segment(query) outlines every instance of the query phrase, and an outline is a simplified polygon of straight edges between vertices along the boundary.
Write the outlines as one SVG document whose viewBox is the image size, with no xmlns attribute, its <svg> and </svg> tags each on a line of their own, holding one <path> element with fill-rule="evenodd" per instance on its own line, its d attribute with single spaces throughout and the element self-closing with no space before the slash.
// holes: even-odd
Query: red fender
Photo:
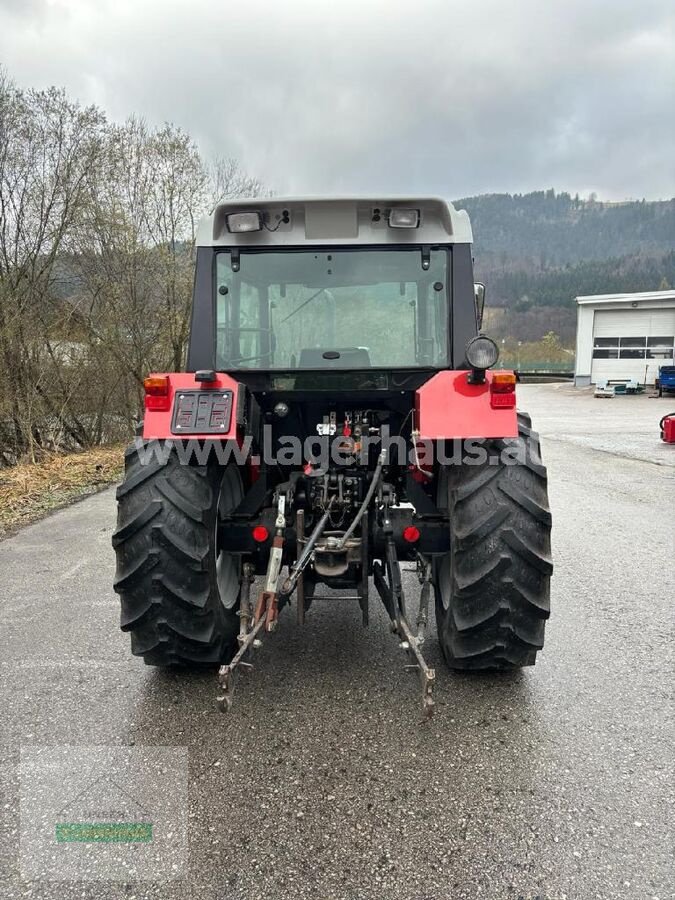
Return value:
<svg viewBox="0 0 675 900">
<path fill-rule="evenodd" d="M 244 386 L 226 374 L 217 373 L 215 382 L 196 382 L 194 373 L 170 373 L 161 377 L 168 378 L 168 392 L 160 397 L 146 395 L 143 434 L 143 439 L 177 439 L 183 436 L 190 439 L 207 440 L 235 440 L 237 436 L 237 426 L 244 399 Z M 219 399 L 223 403 L 217 403 L 212 415 L 215 429 L 205 433 L 192 430 L 196 415 L 190 416 L 189 410 L 185 410 L 182 426 L 178 419 L 178 413 L 174 410 L 176 395 L 182 392 L 188 395 L 194 392 L 220 395 Z M 221 421 L 224 427 L 220 428 Z M 148 378 L 159 377 L 155 375 Z"/>
<path fill-rule="evenodd" d="M 504 393 L 494 391 L 493 377 L 510 373 L 486 371 L 484 384 L 472 384 L 467 380 L 470 373 L 465 370 L 446 370 L 438 373 L 416 391 L 415 402 L 415 413 L 416 425 L 422 440 L 514 437 L 518 435 L 517 415 L 515 405 L 515 391 Z"/>
<path fill-rule="evenodd" d="M 415 402 L 415 420 L 421 439 L 515 437 L 518 433 L 514 393 L 497 395 L 490 389 L 494 375 L 503 373 L 487 371 L 485 384 L 469 384 L 467 370 L 446 370 L 438 373 L 416 391 Z M 202 440 L 233 440 L 237 438 L 238 411 L 244 399 L 244 386 L 225 373 L 217 373 L 216 381 L 207 384 L 195 381 L 194 373 L 170 373 L 165 376 L 168 380 L 168 391 L 164 408 L 159 408 L 155 397 L 146 397 L 143 435 L 144 439 L 186 437 Z M 214 392 L 231 395 L 228 419 L 225 428 L 204 433 L 187 428 L 177 428 L 174 416 L 174 399 L 182 391 Z M 494 406 L 498 396 L 508 400 L 508 405 Z"/>
</svg>

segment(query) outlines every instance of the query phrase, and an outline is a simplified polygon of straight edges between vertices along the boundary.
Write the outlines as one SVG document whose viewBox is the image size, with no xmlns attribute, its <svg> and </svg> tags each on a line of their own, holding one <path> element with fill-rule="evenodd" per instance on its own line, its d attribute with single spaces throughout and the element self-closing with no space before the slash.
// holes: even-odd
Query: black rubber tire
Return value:
<svg viewBox="0 0 675 900">
<path fill-rule="evenodd" d="M 236 466 L 182 465 L 174 449 L 168 455 L 162 442 L 152 441 L 126 450 L 125 479 L 117 491 L 118 519 L 113 539 L 117 562 L 114 588 L 121 600 L 121 629 L 130 632 L 132 653 L 153 666 L 203 666 L 228 662 L 235 651 L 239 624 L 238 611 L 241 559 L 216 547 L 216 522 L 238 503 L 242 495 L 241 476 Z M 144 465 L 140 459 L 153 449 L 157 451 L 150 462 Z"/>
<path fill-rule="evenodd" d="M 530 416 L 518 412 L 519 435 L 518 439 L 486 440 L 483 444 L 489 456 L 499 457 L 505 450 L 521 458 L 525 445 L 530 449 L 526 461 L 515 464 L 449 465 L 443 468 L 439 480 L 439 504 L 448 508 L 451 534 L 451 550 L 434 563 L 437 629 L 444 657 L 450 669 L 475 671 L 512 669 L 534 664 L 537 652 L 543 647 L 545 622 L 550 613 L 550 579 L 552 568 L 550 549 L 551 515 L 548 503 L 546 471 L 540 460 L 538 434 L 532 430 Z"/>
</svg>

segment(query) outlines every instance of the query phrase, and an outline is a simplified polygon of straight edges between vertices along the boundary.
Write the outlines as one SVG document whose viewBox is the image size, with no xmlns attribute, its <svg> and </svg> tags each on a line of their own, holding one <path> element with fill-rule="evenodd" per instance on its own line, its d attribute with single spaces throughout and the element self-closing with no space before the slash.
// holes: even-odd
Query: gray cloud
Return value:
<svg viewBox="0 0 675 900">
<path fill-rule="evenodd" d="M 484 191 L 522 191 L 551 186 L 581 192 L 595 191 L 605 199 L 675 195 L 675 9 L 671 0 L 546 0 L 475 0 L 471 4 L 450 0 L 248 0 L 244 4 L 230 0 L 115 0 L 60 0 L 24 2 L 0 0 L 0 59 L 21 86 L 63 85 L 83 101 L 99 103 L 114 119 L 136 112 L 152 122 L 174 121 L 190 131 L 206 153 L 232 154 L 279 193 L 430 192 L 456 197 Z"/>
</svg>

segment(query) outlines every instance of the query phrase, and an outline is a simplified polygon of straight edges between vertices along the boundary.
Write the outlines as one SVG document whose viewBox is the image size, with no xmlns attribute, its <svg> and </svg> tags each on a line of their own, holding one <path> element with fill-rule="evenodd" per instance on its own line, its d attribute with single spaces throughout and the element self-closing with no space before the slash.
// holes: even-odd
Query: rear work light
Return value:
<svg viewBox="0 0 675 900">
<path fill-rule="evenodd" d="M 490 399 L 492 408 L 513 408 L 516 404 L 516 396 L 515 392 L 516 384 L 516 377 L 514 373 L 508 372 L 499 372 L 493 374 L 490 384 Z"/>
<path fill-rule="evenodd" d="M 227 229 L 231 233 L 245 233 L 259 231 L 262 229 L 262 216 L 260 212 L 256 211 L 246 212 L 234 213 L 227 215 L 226 220 Z"/>
<path fill-rule="evenodd" d="M 475 370 L 485 370 L 493 367 L 497 362 L 499 355 L 499 349 L 494 341 L 490 338 L 484 335 L 478 335 L 470 340 L 467 344 L 466 349 L 466 357 L 469 364 Z"/>
<path fill-rule="evenodd" d="M 418 228 L 420 219 L 420 213 L 419 209 L 400 208 L 391 208 L 389 218 L 389 226 L 396 228 Z"/>
<path fill-rule="evenodd" d="M 168 375 L 150 375 L 144 379 L 145 403 L 146 410 L 153 411 L 168 411 L 170 408 L 170 384 Z"/>
</svg>

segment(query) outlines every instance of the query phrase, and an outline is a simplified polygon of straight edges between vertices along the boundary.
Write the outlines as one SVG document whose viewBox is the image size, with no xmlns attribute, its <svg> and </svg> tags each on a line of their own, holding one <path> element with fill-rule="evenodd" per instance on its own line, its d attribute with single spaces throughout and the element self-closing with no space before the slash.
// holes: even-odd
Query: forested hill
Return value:
<svg viewBox="0 0 675 900">
<path fill-rule="evenodd" d="M 594 200 L 584 200 L 551 190 L 525 194 L 488 194 L 456 200 L 455 205 L 468 211 L 472 223 L 477 261 L 484 257 L 483 262 L 491 266 L 499 264 L 500 268 L 523 268 L 540 269 L 562 266 L 592 259 L 601 260 L 635 254 L 658 256 L 675 249 L 675 200 L 605 203 Z"/>
<path fill-rule="evenodd" d="M 576 318 L 574 297 L 585 294 L 644 291 L 671 288 L 675 283 L 675 200 L 606 203 L 548 190 L 521 195 L 489 194 L 457 200 L 455 205 L 468 211 L 472 223 L 474 239 L 475 277 L 487 284 L 487 306 L 496 312 L 490 319 L 490 328 L 495 337 L 531 341 L 538 341 L 550 330 L 555 331 L 566 346 L 573 346 Z"/>
</svg>

